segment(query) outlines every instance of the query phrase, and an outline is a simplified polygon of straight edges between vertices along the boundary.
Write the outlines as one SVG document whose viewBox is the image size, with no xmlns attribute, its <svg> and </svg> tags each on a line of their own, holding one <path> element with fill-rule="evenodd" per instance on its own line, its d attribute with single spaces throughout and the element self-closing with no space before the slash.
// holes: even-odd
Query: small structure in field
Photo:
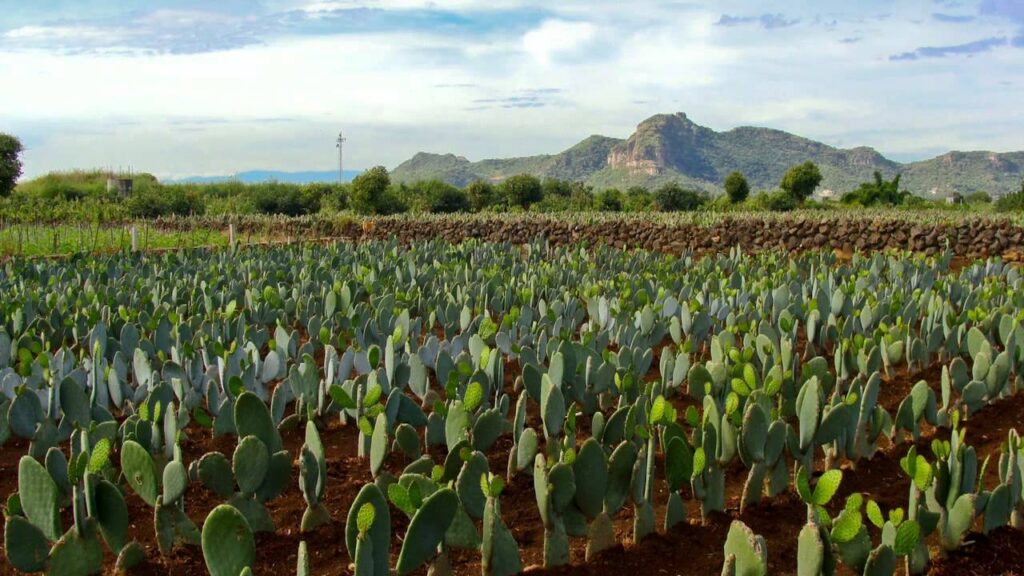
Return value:
<svg viewBox="0 0 1024 576">
<path fill-rule="evenodd" d="M 127 198 L 132 194 L 134 181 L 133 176 L 130 171 L 127 175 L 123 173 L 115 174 L 112 172 L 108 174 L 106 188 L 108 193 L 112 193 L 116 192 L 120 198 Z"/>
</svg>

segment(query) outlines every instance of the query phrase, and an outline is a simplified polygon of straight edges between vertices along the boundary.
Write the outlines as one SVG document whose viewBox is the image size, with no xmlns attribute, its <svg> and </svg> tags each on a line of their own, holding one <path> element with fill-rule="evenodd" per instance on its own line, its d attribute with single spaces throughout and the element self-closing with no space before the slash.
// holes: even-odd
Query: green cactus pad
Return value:
<svg viewBox="0 0 1024 576">
<path fill-rule="evenodd" d="M 633 470 L 637 455 L 636 447 L 630 442 L 624 440 L 614 451 L 609 460 L 609 476 L 608 487 L 605 499 L 605 508 L 609 514 L 615 514 L 622 506 L 628 497 L 633 477 Z"/>
<path fill-rule="evenodd" d="M 45 417 L 38 397 L 33 391 L 27 391 L 14 398 L 8 409 L 8 420 L 11 432 L 21 438 L 30 440 L 34 438 L 37 424 Z"/>
<path fill-rule="evenodd" d="M 360 541 L 357 519 L 359 509 L 365 504 L 372 504 L 376 512 L 374 520 L 364 540 L 373 542 L 373 550 L 371 555 L 373 560 L 373 569 L 367 576 L 389 576 L 389 569 L 388 565 L 390 552 L 391 521 L 388 503 L 379 487 L 373 484 L 368 484 L 362 488 L 350 507 L 346 522 L 345 541 L 346 547 L 352 560 L 358 564 L 357 541 Z"/>
<path fill-rule="evenodd" d="M 406 457 L 415 460 L 421 456 L 420 439 L 418 434 L 415 428 L 408 424 L 402 423 L 396 428 L 395 435 L 396 444 Z"/>
<path fill-rule="evenodd" d="M 481 555 L 482 575 L 487 576 L 511 576 L 522 571 L 522 566 L 518 544 L 502 520 L 500 513 L 499 501 L 495 498 L 490 498 L 485 509 L 483 524 L 483 537 L 481 547 Z"/>
<path fill-rule="evenodd" d="M 274 532 L 276 528 L 275 524 L 266 507 L 254 498 L 240 494 L 236 494 L 229 499 L 227 503 L 238 510 L 245 518 L 250 528 L 254 533 L 265 532 Z"/>
<path fill-rule="evenodd" d="M 30 456 L 22 456 L 19 462 L 18 477 L 18 483 L 21 506 L 26 516 L 43 534 L 49 541 L 57 541 L 61 535 L 59 512 L 58 508 L 59 496 L 57 485 L 43 466 Z"/>
<path fill-rule="evenodd" d="M 482 519 L 486 500 L 480 484 L 480 479 L 482 475 L 489 473 L 488 463 L 485 455 L 480 452 L 473 452 L 468 460 L 464 462 L 456 481 L 456 489 L 460 500 L 466 512 L 474 519 Z"/>
<path fill-rule="evenodd" d="M 388 439 L 388 425 L 386 416 L 383 413 L 378 415 L 375 422 L 371 439 L 370 454 L 370 468 L 372 476 L 377 477 L 389 452 Z"/>
<path fill-rule="evenodd" d="M 109 548 L 113 551 L 118 552 L 126 545 L 130 520 L 124 497 L 118 488 L 106 480 L 100 480 L 95 487 L 95 513 L 99 528 Z"/>
<path fill-rule="evenodd" d="M 51 550 L 49 566 L 47 572 L 48 576 L 88 576 L 101 573 L 103 568 L 103 548 L 98 538 L 93 524 L 87 523 L 81 535 L 74 527 L 56 543 Z"/>
<path fill-rule="evenodd" d="M 452 489 L 442 489 L 427 498 L 412 519 L 399 555 L 396 569 L 399 575 L 403 576 L 414 570 L 437 555 L 438 545 L 443 541 L 445 534 L 452 522 L 459 506 L 459 498 Z"/>
<path fill-rule="evenodd" d="M 445 543 L 448 547 L 469 550 L 476 550 L 480 545 L 480 535 L 473 521 L 461 505 L 445 536 Z"/>
<path fill-rule="evenodd" d="M 376 563 L 379 559 L 380 555 L 375 552 L 373 539 L 367 536 L 360 536 L 357 539 L 353 560 L 355 567 L 354 576 L 382 576 L 387 573 L 387 565 L 385 564 L 382 570 Z"/>
<path fill-rule="evenodd" d="M 81 427 L 87 427 L 91 421 L 91 404 L 83 389 L 72 378 L 65 378 L 60 385 L 60 403 L 61 409 L 67 422 L 73 425 Z"/>
<path fill-rule="evenodd" d="M 179 460 L 175 460 L 168 463 L 165 467 L 163 473 L 163 502 L 168 503 L 176 503 L 184 494 L 188 484 L 188 474 L 184 465 Z"/>
<path fill-rule="evenodd" d="M 218 452 L 206 453 L 198 462 L 198 476 L 203 485 L 223 499 L 230 498 L 234 491 L 234 478 L 230 462 L 224 455 Z"/>
<path fill-rule="evenodd" d="M 893 550 L 890 546 L 884 544 L 871 551 L 864 568 L 863 576 L 891 576 L 896 573 L 897 561 L 897 557 Z"/>
<path fill-rule="evenodd" d="M 278 452 L 282 449 L 282 442 L 267 406 L 258 396 L 250 392 L 244 392 L 236 399 L 234 411 L 234 420 L 239 438 L 254 435 L 262 441 L 271 454 Z"/>
<path fill-rule="evenodd" d="M 738 576 L 766 576 L 767 568 L 766 551 L 763 538 L 757 536 L 742 522 L 734 520 L 730 527 L 725 545 L 725 557 L 734 557 L 734 573 Z"/>
<path fill-rule="evenodd" d="M 803 527 L 798 537 L 797 572 L 798 576 L 821 576 L 825 558 L 824 545 L 821 539 L 819 529 L 817 525 L 809 523 Z"/>
<path fill-rule="evenodd" d="M 201 537 L 203 553 L 207 569 L 211 576 L 238 576 L 243 570 L 252 566 L 255 560 L 255 544 L 252 532 L 243 515 L 234 507 L 227 505 L 219 505 L 211 511 L 204 523 Z"/>
<path fill-rule="evenodd" d="M 604 510 L 604 500 L 607 489 L 609 475 L 607 457 L 603 449 L 597 440 L 590 438 L 582 445 L 572 466 L 575 477 L 582 480 L 576 484 L 574 501 L 584 515 L 591 519 L 595 518 Z"/>
<path fill-rule="evenodd" d="M 157 506 L 154 512 L 154 523 L 158 546 L 162 554 L 169 555 L 177 545 L 199 545 L 201 541 L 201 536 L 194 524 L 176 504 L 162 505 L 162 499 L 158 499 Z"/>
<path fill-rule="evenodd" d="M 246 494 L 254 494 L 262 484 L 267 473 L 270 455 L 266 445 L 257 436 L 251 435 L 242 438 L 235 450 L 232 461 L 232 465 L 234 476 L 241 491 Z"/>
<path fill-rule="evenodd" d="M 124 442 L 121 449 L 121 466 L 125 477 L 129 484 L 139 497 L 151 507 L 155 507 L 158 493 L 157 479 L 155 465 L 151 456 L 141 445 L 134 441 L 130 440 Z"/>
<path fill-rule="evenodd" d="M 281 451 L 271 454 L 266 474 L 263 482 L 256 493 L 257 500 L 261 502 L 266 502 L 279 496 L 287 487 L 290 482 L 292 470 L 292 458 L 291 453 L 286 450 Z"/>
<path fill-rule="evenodd" d="M 526 428 L 520 436 L 516 446 L 516 466 L 517 470 L 523 470 L 531 466 L 537 453 L 538 445 L 538 437 L 536 431 L 532 428 Z"/>
<path fill-rule="evenodd" d="M 115 571 L 118 573 L 126 573 L 133 568 L 143 562 L 146 558 L 145 548 L 137 542 L 131 542 L 122 548 L 118 554 L 115 564 Z"/>
<path fill-rule="evenodd" d="M 28 520 L 19 516 L 8 516 L 5 525 L 4 544 L 7 558 L 13 567 L 23 572 L 29 573 L 43 571 L 46 567 L 50 551 L 50 544 L 43 532 Z"/>
<path fill-rule="evenodd" d="M 474 449 L 485 452 L 492 447 L 504 430 L 506 422 L 498 408 L 494 408 L 483 412 L 477 420 L 473 427 L 473 438 L 472 440 Z"/>
<path fill-rule="evenodd" d="M 611 519 L 607 513 L 601 512 L 589 526 L 588 533 L 588 540 L 585 555 L 585 559 L 588 563 L 599 553 L 616 545 L 616 537 L 613 524 Z"/>
</svg>

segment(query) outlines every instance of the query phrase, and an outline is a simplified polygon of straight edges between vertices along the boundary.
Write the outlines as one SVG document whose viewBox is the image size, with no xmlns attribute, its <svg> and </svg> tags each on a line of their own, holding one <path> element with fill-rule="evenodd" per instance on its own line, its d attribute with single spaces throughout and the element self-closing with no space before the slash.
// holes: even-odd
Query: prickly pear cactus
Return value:
<svg viewBox="0 0 1024 576">
<path fill-rule="evenodd" d="M 243 515 L 234 507 L 227 505 L 218 505 L 207 517 L 204 523 L 201 536 L 203 553 L 207 569 L 211 576 L 238 576 L 244 569 L 251 569 L 255 559 L 255 544 L 252 532 Z"/>
</svg>

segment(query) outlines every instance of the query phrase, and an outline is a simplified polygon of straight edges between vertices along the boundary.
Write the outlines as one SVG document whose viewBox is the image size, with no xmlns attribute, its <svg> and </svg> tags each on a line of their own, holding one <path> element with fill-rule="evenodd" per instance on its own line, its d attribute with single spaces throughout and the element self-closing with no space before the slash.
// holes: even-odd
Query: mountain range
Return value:
<svg viewBox="0 0 1024 576">
<path fill-rule="evenodd" d="M 167 183 L 198 184 L 217 183 L 233 181 L 239 181 L 245 183 L 258 183 L 274 181 L 286 183 L 303 184 L 317 182 L 336 182 L 338 178 L 338 171 L 302 171 L 294 172 L 263 170 L 251 170 L 237 173 L 233 175 L 217 176 L 197 176 L 168 180 Z M 345 170 L 343 181 L 348 182 L 360 174 L 360 170 Z"/>
<path fill-rule="evenodd" d="M 499 182 L 518 173 L 584 182 L 598 189 L 639 185 L 653 187 L 669 181 L 714 193 L 720 192 L 723 180 L 731 171 L 744 173 L 754 191 L 776 189 L 785 172 L 792 166 L 807 161 L 816 162 L 824 177 L 819 190 L 831 190 L 838 195 L 856 188 L 860 183 L 871 180 L 876 170 L 889 178 L 902 173 L 902 188 L 917 194 L 946 196 L 956 192 L 964 194 L 983 191 L 997 196 L 1019 190 L 1024 172 L 1024 152 L 999 153 L 978 151 L 970 152 L 953 151 L 931 159 L 903 164 L 889 159 L 870 147 L 841 149 L 779 130 L 757 127 L 740 127 L 721 132 L 696 124 L 683 113 L 656 115 L 640 123 L 634 133 L 625 140 L 595 135 L 560 153 L 517 158 L 474 161 L 451 154 L 419 153 L 394 169 L 390 176 L 398 182 L 438 179 L 461 187 L 477 179 Z"/>
</svg>

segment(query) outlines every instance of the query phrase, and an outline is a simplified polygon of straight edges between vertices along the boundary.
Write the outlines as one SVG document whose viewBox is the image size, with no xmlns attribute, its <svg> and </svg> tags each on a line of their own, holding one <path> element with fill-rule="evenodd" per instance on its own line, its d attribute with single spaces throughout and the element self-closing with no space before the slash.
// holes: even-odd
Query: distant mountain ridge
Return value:
<svg viewBox="0 0 1024 576">
<path fill-rule="evenodd" d="M 214 176 L 195 176 L 178 179 L 167 180 L 168 183 L 183 183 L 198 184 L 237 181 L 245 183 L 258 183 L 275 181 L 287 183 L 304 184 L 318 182 L 336 182 L 338 178 L 338 171 L 301 171 L 295 172 L 264 170 L 249 170 L 232 175 Z M 344 181 L 348 182 L 360 174 L 361 170 L 344 170 Z"/>
<path fill-rule="evenodd" d="M 636 185 L 655 186 L 670 180 L 713 193 L 720 192 L 725 177 L 734 170 L 744 173 L 754 190 L 775 190 L 785 171 L 792 166 L 809 160 L 818 164 L 823 176 L 821 188 L 842 194 L 871 179 L 876 170 L 890 178 L 900 172 L 904 189 L 928 196 L 933 190 L 942 196 L 957 192 L 965 194 L 983 190 L 993 194 L 1006 194 L 1019 190 L 1024 172 L 1024 152 L 951 152 L 932 159 L 904 164 L 888 159 L 870 147 L 841 149 L 779 130 L 757 127 L 740 127 L 721 132 L 696 124 L 683 113 L 656 115 L 639 124 L 635 132 L 625 140 L 594 135 L 558 154 L 506 159 L 491 159 L 474 162 L 452 154 L 419 153 L 392 170 L 392 179 L 398 182 L 437 179 L 461 186 L 476 180 L 498 181 L 520 173 L 582 181 L 599 189 Z"/>
</svg>

